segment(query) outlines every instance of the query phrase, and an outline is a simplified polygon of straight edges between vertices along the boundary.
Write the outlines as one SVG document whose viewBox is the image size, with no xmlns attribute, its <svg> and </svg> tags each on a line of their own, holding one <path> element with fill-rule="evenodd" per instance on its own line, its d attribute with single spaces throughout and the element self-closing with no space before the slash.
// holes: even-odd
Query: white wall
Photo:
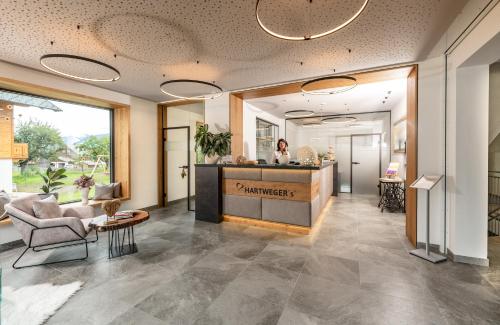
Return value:
<svg viewBox="0 0 500 325">
<path fill-rule="evenodd" d="M 407 107 L 406 94 L 401 100 L 392 107 L 391 112 L 391 146 L 390 151 L 391 149 L 391 162 L 398 162 L 400 165 L 399 170 L 399 174 L 401 178 L 406 179 L 406 153 L 394 153 L 393 149 L 395 145 L 393 139 L 394 141 L 393 130 L 394 124 L 403 118 L 405 118 L 407 113 Z"/>
<path fill-rule="evenodd" d="M 229 131 L 229 126 L 230 122 L 229 115 L 229 92 L 225 92 L 219 97 L 214 99 L 210 99 L 205 101 L 205 123 L 209 125 L 209 130 L 217 133 L 222 132 Z"/>
<path fill-rule="evenodd" d="M 447 143 L 446 147 L 447 163 L 446 171 L 447 175 L 446 212 L 448 227 L 448 248 L 463 261 L 482 264 L 487 263 L 487 155 L 488 133 L 488 89 L 487 66 L 499 59 L 500 47 L 491 47 L 492 43 L 497 43 L 500 30 L 500 5 L 496 5 L 448 56 L 446 97 L 447 113 Z M 452 25 L 432 52 L 434 56 L 419 64 L 419 105 L 418 174 L 431 173 L 444 173 L 444 143 L 444 123 L 443 118 L 445 102 L 445 66 L 444 51 L 468 24 L 486 1 L 471 1 Z M 443 217 L 439 217 L 444 209 L 444 200 L 439 199 L 443 189 L 436 188 L 431 199 L 431 218 L 439 218 L 431 223 L 431 241 L 438 243 L 443 241 L 442 227 Z M 418 195 L 418 240 L 423 241 L 425 221 L 425 196 Z"/>
<path fill-rule="evenodd" d="M 157 205 L 157 153 L 156 126 L 157 122 L 156 109 L 156 103 L 120 93 L 108 90 L 84 83 L 60 77 L 55 75 L 26 68 L 0 61 L 0 78 L 5 78 L 56 89 L 124 104 L 130 105 L 131 111 L 131 177 L 132 199 L 124 204 L 124 208 L 139 208 Z"/>
<path fill-rule="evenodd" d="M 146 207 L 154 206 L 158 204 L 157 199 L 157 132 L 156 128 L 157 118 L 157 104 L 153 102 L 133 97 L 130 98 L 131 114 L 131 132 L 130 137 L 131 143 L 130 147 L 131 153 L 131 200 L 127 201 L 123 204 L 123 209 L 136 209 Z"/>
<path fill-rule="evenodd" d="M 0 190 L 4 190 L 8 193 L 12 192 L 13 186 L 13 178 L 12 180 L 13 174 L 13 163 L 11 159 L 0 159 L 0 171 L 2 171 L 0 174 Z"/>
<path fill-rule="evenodd" d="M 279 138 L 285 138 L 285 120 L 274 116 L 267 112 L 265 112 L 258 108 L 245 101 L 243 103 L 243 131 L 244 151 L 243 155 L 250 160 L 256 160 L 256 119 L 259 118 L 274 124 L 278 125 L 279 129 L 278 131 L 279 135 Z"/>
</svg>

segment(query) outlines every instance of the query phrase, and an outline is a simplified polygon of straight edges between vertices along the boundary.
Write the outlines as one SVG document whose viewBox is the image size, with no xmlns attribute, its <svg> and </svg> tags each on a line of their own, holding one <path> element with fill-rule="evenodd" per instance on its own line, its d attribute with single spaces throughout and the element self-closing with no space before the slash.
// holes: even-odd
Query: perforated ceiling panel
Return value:
<svg viewBox="0 0 500 325">
<path fill-rule="evenodd" d="M 215 83 L 227 90 L 239 89 L 329 74 L 366 68 L 422 59 L 467 0 L 371 0 L 366 9 L 351 25 L 334 34 L 317 40 L 302 42 L 290 42 L 277 39 L 265 33 L 258 25 L 255 18 L 255 0 L 193 0 L 189 1 L 167 0 L 119 0 L 113 1 L 79 0 L 72 1 L 36 0 L 25 1 L 3 0 L 0 4 L 0 59 L 41 70 L 39 56 L 54 52 L 84 56 L 102 61 L 115 67 L 121 72 L 121 79 L 113 83 L 98 84 L 103 87 L 156 101 L 169 99 L 159 89 L 160 82 L 170 79 L 199 79 Z M 309 11 L 307 1 L 262 0 L 262 18 L 274 28 L 288 34 L 303 33 L 305 29 L 320 31 L 349 17 L 360 7 L 362 1 L 319 0 L 313 2 L 314 7 Z M 75 29 L 78 24 L 83 25 L 80 30 Z"/>
</svg>

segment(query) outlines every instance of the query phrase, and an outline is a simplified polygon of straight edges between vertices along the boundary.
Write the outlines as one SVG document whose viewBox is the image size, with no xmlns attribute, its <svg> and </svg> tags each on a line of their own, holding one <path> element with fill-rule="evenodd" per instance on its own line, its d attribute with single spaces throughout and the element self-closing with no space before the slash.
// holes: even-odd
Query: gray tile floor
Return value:
<svg viewBox="0 0 500 325">
<path fill-rule="evenodd" d="M 154 211 L 150 221 L 136 228 L 139 252 L 135 255 L 107 260 L 105 238 L 90 246 L 90 258 L 86 261 L 13 271 L 10 266 L 20 249 L 0 253 L 0 262 L 4 272 L 4 284 L 16 287 L 45 282 L 62 284 L 78 280 L 85 282 L 84 287 L 49 320 L 49 324 L 301 324 L 500 324 L 500 270 L 495 249 L 491 249 L 493 267 L 483 268 L 449 262 L 433 265 L 408 254 L 409 245 L 404 236 L 404 214 L 379 213 L 376 197 L 341 195 L 328 210 L 319 231 L 310 236 L 291 235 L 257 228 L 225 223 L 218 225 L 195 221 L 193 213 L 188 213 L 182 204 Z M 78 247 L 52 252 L 48 259 L 78 253 Z"/>
</svg>

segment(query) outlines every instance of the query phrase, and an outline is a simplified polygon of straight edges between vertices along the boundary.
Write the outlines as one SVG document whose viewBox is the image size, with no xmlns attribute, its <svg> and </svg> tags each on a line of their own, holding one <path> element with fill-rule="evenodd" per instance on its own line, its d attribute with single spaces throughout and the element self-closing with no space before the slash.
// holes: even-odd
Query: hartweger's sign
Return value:
<svg viewBox="0 0 500 325">
<path fill-rule="evenodd" d="M 224 194 L 257 197 L 282 200 L 305 201 L 311 201 L 319 192 L 319 183 L 298 183 L 276 182 L 246 180 L 224 179 Z"/>
</svg>

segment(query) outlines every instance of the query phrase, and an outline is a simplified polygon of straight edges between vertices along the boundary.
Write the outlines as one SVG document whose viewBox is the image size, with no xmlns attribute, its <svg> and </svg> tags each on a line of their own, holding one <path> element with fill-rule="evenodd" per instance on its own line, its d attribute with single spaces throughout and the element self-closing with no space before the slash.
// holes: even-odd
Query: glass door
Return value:
<svg viewBox="0 0 500 325">
<path fill-rule="evenodd" d="M 351 159 L 351 175 L 352 193 L 359 194 L 379 194 L 379 179 L 381 176 L 381 134 L 369 134 L 365 135 L 351 135 L 351 148 L 352 152 Z"/>
<path fill-rule="evenodd" d="M 166 193 L 164 193 L 165 201 L 166 205 L 179 201 L 185 200 L 188 211 L 194 211 L 194 168 L 191 162 L 191 156 L 195 157 L 194 148 L 191 144 L 190 137 L 190 126 L 182 126 L 180 127 L 173 127 L 164 129 L 164 151 L 165 173 L 164 186 Z"/>
<path fill-rule="evenodd" d="M 338 162 L 338 180 L 340 184 L 340 192 L 347 193 L 351 193 L 351 136 L 335 136 L 335 155 Z"/>
</svg>

